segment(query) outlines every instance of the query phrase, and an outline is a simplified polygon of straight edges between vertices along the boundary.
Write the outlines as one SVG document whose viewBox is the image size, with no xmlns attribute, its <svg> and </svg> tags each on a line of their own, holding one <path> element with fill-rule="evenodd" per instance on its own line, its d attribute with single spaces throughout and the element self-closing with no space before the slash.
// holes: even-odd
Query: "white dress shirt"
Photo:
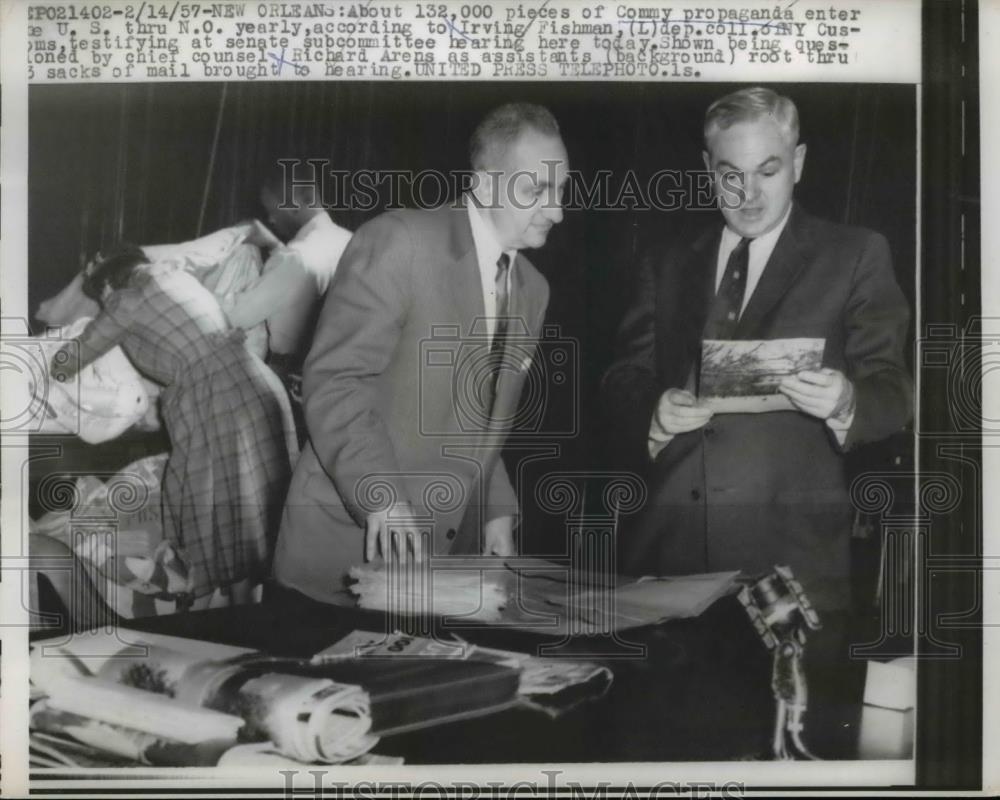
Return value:
<svg viewBox="0 0 1000 800">
<path fill-rule="evenodd" d="M 324 212 L 315 215 L 303 226 L 287 244 L 287 248 L 301 256 L 303 266 L 316 282 L 317 295 L 321 296 L 325 293 L 338 265 L 340 258 L 352 236 L 351 232 L 339 226 Z"/>
<path fill-rule="evenodd" d="M 749 244 L 747 280 L 741 312 L 745 310 L 790 215 L 791 204 L 779 224 L 766 233 L 751 240 Z M 718 252 L 715 287 L 717 293 L 726 269 L 729 257 L 741 239 L 741 235 L 726 226 L 723 231 Z"/>
<path fill-rule="evenodd" d="M 275 354 L 293 355 L 308 347 L 307 337 L 310 332 L 306 329 L 316 306 L 325 293 L 343 253 L 352 236 L 351 232 L 336 225 L 325 211 L 311 218 L 286 245 L 275 248 L 270 255 L 256 284 L 222 306 L 234 326 L 248 329 L 266 320 L 268 330 L 269 348 Z"/>
<path fill-rule="evenodd" d="M 509 265 L 506 278 L 509 313 L 512 281 L 511 277 L 516 263 L 517 250 L 504 251 L 498 240 L 493 226 L 479 211 L 473 198 L 469 197 L 466 202 L 479 269 L 485 309 L 488 344 L 492 345 L 497 319 L 496 275 L 498 267 L 497 263 L 502 253 L 506 252 L 509 258 Z"/>
</svg>

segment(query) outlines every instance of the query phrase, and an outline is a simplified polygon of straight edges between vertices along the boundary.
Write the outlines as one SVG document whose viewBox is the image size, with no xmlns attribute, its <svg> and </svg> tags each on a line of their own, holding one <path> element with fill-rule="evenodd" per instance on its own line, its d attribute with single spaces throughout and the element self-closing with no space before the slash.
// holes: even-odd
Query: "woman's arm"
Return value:
<svg viewBox="0 0 1000 800">
<path fill-rule="evenodd" d="M 37 319 L 49 325 L 67 325 L 85 316 L 94 317 L 99 313 L 99 307 L 97 303 L 83 293 L 82 286 L 83 277 L 81 273 L 77 273 L 73 280 L 61 291 L 56 295 L 42 302 L 35 313 Z"/>
<path fill-rule="evenodd" d="M 50 373 L 55 380 L 68 381 L 81 370 L 121 342 L 131 323 L 131 304 L 124 298 L 128 290 L 122 290 L 110 296 L 106 302 L 104 310 L 88 324 L 80 334 L 57 351 L 50 364 Z"/>
</svg>

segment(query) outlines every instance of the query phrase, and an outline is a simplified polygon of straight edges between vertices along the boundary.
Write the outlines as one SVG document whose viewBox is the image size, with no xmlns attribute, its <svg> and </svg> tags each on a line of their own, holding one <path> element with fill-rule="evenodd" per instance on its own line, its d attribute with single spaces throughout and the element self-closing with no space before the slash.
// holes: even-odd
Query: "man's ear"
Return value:
<svg viewBox="0 0 1000 800">
<path fill-rule="evenodd" d="M 476 201 L 479 208 L 492 208 L 496 202 L 493 196 L 495 192 L 496 174 L 485 170 L 478 170 L 473 173 L 473 181 L 471 189 L 471 194 Z"/>
<path fill-rule="evenodd" d="M 795 183 L 798 183 L 802 174 L 807 149 L 805 143 L 801 143 L 796 146 L 794 153 L 794 169 Z"/>
<path fill-rule="evenodd" d="M 712 171 L 711 160 L 710 156 L 707 150 L 702 150 L 702 156 L 703 160 L 706 170 Z"/>
</svg>

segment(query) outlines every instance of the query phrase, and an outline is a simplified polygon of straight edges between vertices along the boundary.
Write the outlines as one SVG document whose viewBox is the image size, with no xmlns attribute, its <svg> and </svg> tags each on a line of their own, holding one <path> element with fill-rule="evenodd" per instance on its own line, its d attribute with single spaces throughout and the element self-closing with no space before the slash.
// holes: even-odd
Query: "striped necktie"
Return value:
<svg viewBox="0 0 1000 800">
<path fill-rule="evenodd" d="M 490 376 L 491 400 L 495 397 L 497 385 L 502 364 L 503 354 L 508 323 L 509 306 L 508 278 L 510 263 L 510 258 L 507 253 L 502 253 L 498 259 L 495 280 L 496 312 L 495 311 L 496 322 L 490 349 L 491 372 Z"/>
<path fill-rule="evenodd" d="M 734 336 L 742 309 L 747 283 L 747 276 L 749 265 L 749 247 L 752 239 L 743 237 L 731 252 L 706 324 L 704 339 L 729 339 Z"/>
</svg>

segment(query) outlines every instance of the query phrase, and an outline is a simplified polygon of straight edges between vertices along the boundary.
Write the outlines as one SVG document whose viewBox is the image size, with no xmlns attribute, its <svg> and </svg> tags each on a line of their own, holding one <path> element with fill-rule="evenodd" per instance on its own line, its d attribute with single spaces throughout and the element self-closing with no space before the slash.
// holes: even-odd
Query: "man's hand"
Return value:
<svg viewBox="0 0 1000 800">
<path fill-rule="evenodd" d="M 420 531 L 413 523 L 416 516 L 408 503 L 400 502 L 385 510 L 371 513 L 367 516 L 366 525 L 365 552 L 367 561 L 373 561 L 378 552 L 386 562 L 394 558 L 404 564 L 412 554 L 413 561 L 421 561 L 423 556 Z"/>
<path fill-rule="evenodd" d="M 849 418 L 853 412 L 855 399 L 853 385 L 844 374 L 836 370 L 825 368 L 818 371 L 803 371 L 783 379 L 779 386 L 780 391 L 787 397 L 798 410 L 822 420 L 834 419 L 843 420 Z"/>
<path fill-rule="evenodd" d="M 714 414 L 711 410 L 700 405 L 693 394 L 685 390 L 673 388 L 666 391 L 661 397 L 654 413 L 649 437 L 655 441 L 663 441 L 674 435 L 699 429 L 707 423 Z"/>
<path fill-rule="evenodd" d="M 504 516 L 490 520 L 485 524 L 484 533 L 483 556 L 493 556 L 507 557 L 515 555 L 515 551 L 513 535 L 513 516 Z"/>
</svg>

